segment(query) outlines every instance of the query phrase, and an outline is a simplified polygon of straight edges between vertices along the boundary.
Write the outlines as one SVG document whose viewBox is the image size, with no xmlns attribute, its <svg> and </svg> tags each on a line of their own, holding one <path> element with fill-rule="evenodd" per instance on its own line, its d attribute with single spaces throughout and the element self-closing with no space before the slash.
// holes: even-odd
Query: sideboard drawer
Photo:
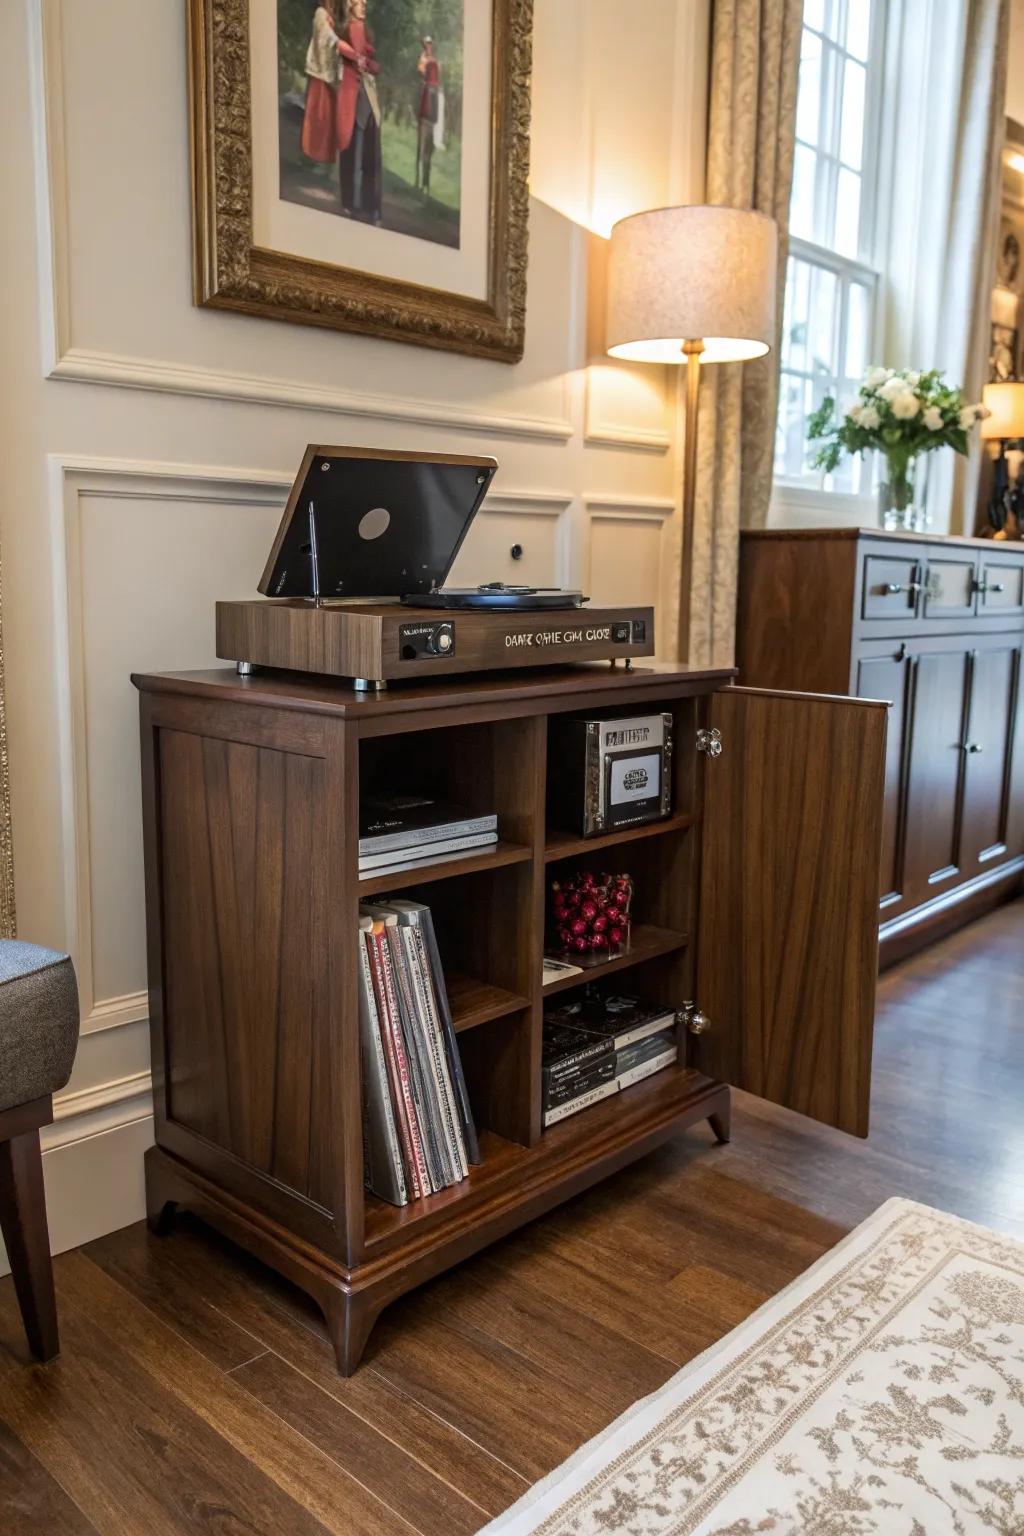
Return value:
<svg viewBox="0 0 1024 1536">
<path fill-rule="evenodd" d="M 1020 559 L 990 559 L 983 556 L 980 563 L 978 594 L 978 612 L 985 615 L 1002 612 L 1019 613 L 1024 610 L 1024 562 Z"/>
<path fill-rule="evenodd" d="M 916 616 L 921 588 L 921 563 L 915 558 L 902 555 L 867 554 L 864 559 L 862 614 L 864 619 L 895 619 L 904 620 Z"/>
<path fill-rule="evenodd" d="M 977 556 L 956 554 L 937 556 L 930 550 L 927 562 L 927 576 L 922 614 L 925 619 L 968 618 L 975 614 L 975 594 L 978 560 Z"/>
</svg>

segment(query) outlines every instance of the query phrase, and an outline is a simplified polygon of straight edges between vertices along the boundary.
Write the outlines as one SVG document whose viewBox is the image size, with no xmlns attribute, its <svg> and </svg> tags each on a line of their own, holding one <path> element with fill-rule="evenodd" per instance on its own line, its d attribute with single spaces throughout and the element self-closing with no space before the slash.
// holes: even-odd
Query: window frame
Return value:
<svg viewBox="0 0 1024 1536">
<path fill-rule="evenodd" d="M 868 360 L 877 353 L 881 337 L 881 272 L 878 257 L 883 241 L 883 191 L 879 175 L 886 65 L 886 42 L 890 9 L 889 0 L 873 0 L 871 26 L 865 67 L 865 129 L 860 172 L 861 193 L 857 256 L 852 257 L 801 236 L 789 235 L 787 255 L 832 274 L 837 282 L 837 308 L 834 358 L 842 366 L 849 323 L 849 293 L 852 282 L 862 283 L 868 290 Z M 809 470 L 796 475 L 775 471 L 774 482 L 780 493 L 772 502 L 786 503 L 790 509 L 810 498 L 819 503 L 826 497 L 831 510 L 847 515 L 856 508 L 864 510 L 872 504 L 871 488 L 876 466 L 866 458 L 860 473 L 860 490 L 853 493 L 831 489 L 823 472 Z M 814 193 L 816 210 L 827 204 L 829 224 L 834 228 L 834 213 L 840 167 L 841 93 L 822 90 L 819 105 L 818 142 L 809 146 L 817 156 Z M 840 63 L 855 56 L 828 36 L 828 20 L 838 9 L 844 29 L 849 6 L 859 0 L 825 0 L 823 30 L 803 22 L 803 29 L 815 35 Z M 786 376 L 803 381 L 814 376 L 802 371 L 782 368 L 780 359 L 779 411 L 783 394 L 781 383 Z M 783 281 L 788 289 L 789 265 Z"/>
</svg>

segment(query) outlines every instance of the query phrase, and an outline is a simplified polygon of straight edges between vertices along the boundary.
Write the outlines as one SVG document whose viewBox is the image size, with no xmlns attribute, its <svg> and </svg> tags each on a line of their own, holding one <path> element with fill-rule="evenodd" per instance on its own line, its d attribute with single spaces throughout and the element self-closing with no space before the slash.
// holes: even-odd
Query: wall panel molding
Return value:
<svg viewBox="0 0 1024 1536">
<path fill-rule="evenodd" d="M 574 429 L 568 417 L 539 417 L 475 411 L 465 406 L 436 401 L 379 396 L 309 385 L 296 380 L 257 375 L 236 374 L 67 346 L 58 352 L 56 341 L 51 349 L 54 360 L 47 373 L 49 378 L 249 404 L 265 405 L 422 426 L 466 430 L 487 435 L 561 441 L 570 440 Z"/>
</svg>

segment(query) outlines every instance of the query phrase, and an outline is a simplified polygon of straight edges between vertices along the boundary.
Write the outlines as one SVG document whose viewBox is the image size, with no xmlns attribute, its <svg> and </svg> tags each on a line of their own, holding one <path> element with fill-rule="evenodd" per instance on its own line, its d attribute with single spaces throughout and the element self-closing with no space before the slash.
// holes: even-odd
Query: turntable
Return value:
<svg viewBox="0 0 1024 1536">
<path fill-rule="evenodd" d="M 382 688 L 390 681 L 518 667 L 591 661 L 625 662 L 654 653 L 654 616 L 652 607 L 593 609 L 582 592 L 491 583 L 474 588 L 446 588 L 444 584 L 498 466 L 493 458 L 315 446 L 307 447 L 259 586 L 263 599 L 216 603 L 216 655 L 235 661 L 242 675 L 260 665 L 347 677 L 360 689 Z"/>
</svg>

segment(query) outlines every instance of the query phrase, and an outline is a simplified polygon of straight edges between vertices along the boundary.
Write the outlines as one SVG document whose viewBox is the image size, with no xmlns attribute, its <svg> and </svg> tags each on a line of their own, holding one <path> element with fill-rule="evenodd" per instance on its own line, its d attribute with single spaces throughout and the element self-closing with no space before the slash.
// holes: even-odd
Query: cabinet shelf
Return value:
<svg viewBox="0 0 1024 1536">
<path fill-rule="evenodd" d="M 376 894 L 422 885 L 436 881 L 526 862 L 532 858 L 532 850 L 527 846 L 511 842 L 500 841 L 488 847 L 468 850 L 465 854 L 442 855 L 432 862 L 379 874 L 372 871 L 358 881 L 358 893 L 360 898 Z"/>
<path fill-rule="evenodd" d="M 544 986 L 543 993 L 544 997 L 585 984 L 608 974 L 683 949 L 687 943 L 687 936 L 682 932 L 646 924 L 638 924 L 633 926 L 630 949 L 597 965 L 584 968 L 580 973 L 558 979 Z"/>
<path fill-rule="evenodd" d="M 464 1221 L 470 1209 L 487 1204 L 486 1217 L 500 1223 L 508 1208 L 526 1203 L 539 1212 L 560 1198 L 555 1192 L 568 1178 L 579 1177 L 579 1188 L 628 1160 L 632 1149 L 647 1141 L 653 1148 L 667 1133 L 709 1116 L 709 1098 L 722 1093 L 721 1086 L 695 1070 L 676 1065 L 548 1129 L 533 1147 L 524 1147 L 487 1131 L 480 1136 L 481 1163 L 472 1168 L 467 1179 L 443 1191 L 397 1208 L 367 1194 L 364 1230 L 368 1246 L 384 1247 L 433 1226 Z"/>
<path fill-rule="evenodd" d="M 694 817 L 690 814 L 681 812 L 664 819 L 610 832 L 593 837 L 583 838 L 576 834 L 559 830 L 548 830 L 544 857 L 547 864 L 642 839 L 664 835 L 684 830 L 692 826 Z"/>
<path fill-rule="evenodd" d="M 461 1032 L 529 1007 L 529 999 L 506 989 L 458 972 L 445 971 L 445 983 L 455 1031 Z"/>
</svg>

